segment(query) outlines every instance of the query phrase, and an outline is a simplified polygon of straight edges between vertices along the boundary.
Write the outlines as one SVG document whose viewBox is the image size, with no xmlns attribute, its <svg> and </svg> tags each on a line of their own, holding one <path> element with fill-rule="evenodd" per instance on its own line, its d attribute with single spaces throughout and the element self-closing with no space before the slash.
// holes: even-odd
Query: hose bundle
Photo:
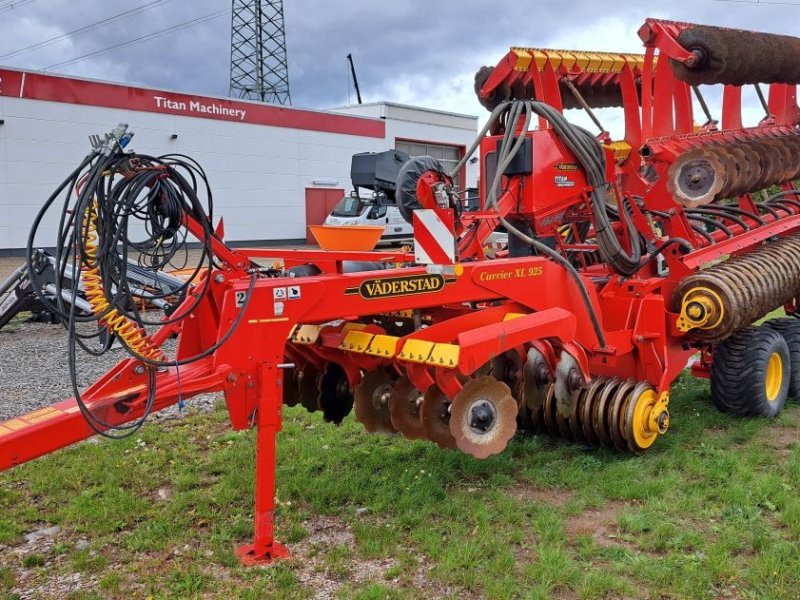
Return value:
<svg viewBox="0 0 800 600">
<path fill-rule="evenodd" d="M 209 272 L 213 267 L 211 242 L 215 234 L 211 225 L 213 202 L 206 175 L 195 161 L 180 154 L 157 157 L 124 152 L 123 147 L 130 135 L 119 140 L 107 135 L 105 145 L 97 146 L 49 197 L 36 216 L 28 238 L 27 252 L 29 272 L 38 297 L 47 309 L 58 317 L 67 330 L 69 339 L 68 360 L 74 395 L 84 417 L 95 432 L 108 437 L 124 437 L 133 433 L 142 425 L 152 408 L 155 397 L 155 373 L 159 366 L 178 366 L 197 359 L 168 360 L 147 334 L 147 327 L 176 323 L 202 300 L 208 286 L 201 284 L 191 305 L 172 317 L 149 321 L 139 308 L 142 300 L 164 299 L 170 296 L 184 297 L 192 283 L 203 271 Z M 93 414 L 81 399 L 76 374 L 79 348 L 90 355 L 98 356 L 108 351 L 114 338 L 147 369 L 149 387 L 144 415 L 134 422 L 123 425 L 111 425 Z M 59 211 L 56 246 L 54 252 L 57 273 L 54 299 L 42 294 L 43 284 L 31 262 L 38 234 L 49 213 Z M 186 221 L 189 217 L 200 224 L 202 250 L 186 283 L 178 289 L 162 292 L 156 283 L 155 274 L 165 267 L 186 268 L 188 260 Z M 154 274 L 154 284 L 145 290 L 130 282 L 127 276 L 128 265 L 137 263 L 140 269 Z M 89 315 L 77 311 L 74 301 L 82 292 L 93 309 Z"/>
<path fill-rule="evenodd" d="M 495 176 L 488 190 L 487 206 L 498 212 L 498 195 L 500 183 L 505 170 L 521 149 L 533 114 L 544 118 L 581 165 L 591 186 L 590 201 L 599 251 L 604 261 L 617 273 L 627 276 L 634 275 L 641 267 L 641 254 L 640 241 L 628 210 L 619 210 L 618 215 L 630 233 L 631 251 L 626 252 L 616 235 L 609 216 L 610 208 L 607 197 L 606 164 L 605 152 L 599 142 L 586 130 L 568 122 L 560 112 L 545 103 L 527 100 L 501 103 L 495 107 L 486 124 L 462 159 L 449 175 L 454 178 L 477 148 L 484 136 L 499 123 L 503 124 L 504 133 L 497 159 Z M 526 234 L 502 216 L 498 219 L 509 233 L 561 265 L 570 275 L 576 283 L 591 320 L 600 345 L 605 346 L 604 334 L 584 284 L 578 272 L 568 259 L 536 238 Z M 524 114 L 524 121 L 519 132 L 515 133 L 516 125 Z"/>
</svg>

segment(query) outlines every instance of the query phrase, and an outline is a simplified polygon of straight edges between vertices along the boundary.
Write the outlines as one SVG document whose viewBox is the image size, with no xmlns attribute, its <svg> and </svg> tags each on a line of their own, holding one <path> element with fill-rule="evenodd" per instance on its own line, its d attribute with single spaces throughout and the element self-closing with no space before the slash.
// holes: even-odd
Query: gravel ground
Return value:
<svg viewBox="0 0 800 600">
<path fill-rule="evenodd" d="M 20 319 L 0 330 L 0 421 L 38 409 L 73 396 L 67 360 L 67 334 L 61 326 L 36 323 L 27 323 Z M 113 348 L 101 357 L 85 356 L 78 361 L 77 378 L 80 389 L 84 389 L 100 377 L 115 364 L 128 356 L 123 348 Z M 222 395 L 209 394 L 195 397 L 188 401 L 185 410 L 210 410 Z M 177 415 L 177 408 L 173 407 L 155 415 L 161 418 L 169 418 Z"/>
</svg>

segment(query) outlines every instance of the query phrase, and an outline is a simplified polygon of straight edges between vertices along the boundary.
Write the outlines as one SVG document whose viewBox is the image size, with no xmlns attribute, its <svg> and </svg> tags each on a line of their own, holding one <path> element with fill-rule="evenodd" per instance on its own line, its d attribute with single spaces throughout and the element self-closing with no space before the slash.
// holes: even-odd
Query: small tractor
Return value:
<svg viewBox="0 0 800 600">
<path fill-rule="evenodd" d="M 430 157 L 411 158 L 397 176 L 397 199 L 403 213 L 414 224 L 415 252 L 327 252 L 307 250 L 229 248 L 213 222 L 211 194 L 199 165 L 183 156 L 151 157 L 124 150 L 131 134 L 122 127 L 96 141 L 94 149 L 43 207 L 61 214 L 56 262 L 79 269 L 92 316 L 78 316 L 61 297 L 78 294 L 75 281 L 43 301 L 68 327 L 72 365 L 90 330 L 100 324 L 115 334 L 131 354 L 95 383 L 64 402 L 0 424 L 0 469 L 9 468 L 97 434 L 112 436 L 134 431 L 148 414 L 203 392 L 223 392 L 233 429 L 256 428 L 255 540 L 237 551 L 245 564 L 265 563 L 289 554 L 274 538 L 275 446 L 284 404 L 321 412 L 326 422 L 339 423 L 352 412 L 368 431 L 423 440 L 482 459 L 502 451 L 519 429 L 634 453 L 645 452 L 669 427 L 670 384 L 690 364 L 693 375 L 710 378 L 712 401 L 722 410 L 741 416 L 775 416 L 789 395 L 800 394 L 800 319 L 796 319 L 800 289 L 800 117 L 795 90 L 800 78 L 800 38 L 650 19 L 638 30 L 646 51 L 640 55 L 514 47 L 497 64 L 476 73 L 477 96 L 491 112 L 484 130 L 451 173 Z M 136 311 L 123 273 L 128 251 L 146 255 L 153 270 L 165 266 L 190 237 L 201 244 L 201 257 L 180 305 L 153 325 Z M 623 139 L 613 140 L 602 128 L 598 136 L 565 120 L 563 109 L 583 109 L 600 125 L 595 109 L 620 107 L 626 128 Z M 465 212 L 454 183 L 466 160 L 480 149 L 480 210 Z M 766 113 L 757 126 L 742 125 L 742 91 L 752 85 Z M 484 244 L 499 227 L 508 233 L 508 248 L 488 255 Z M 721 91 L 721 115 L 713 115 L 702 93 L 717 85 Z M 782 306 L 788 316 L 753 327 L 753 323 Z M 164 342 L 176 336 L 178 348 L 168 356 Z"/>
</svg>

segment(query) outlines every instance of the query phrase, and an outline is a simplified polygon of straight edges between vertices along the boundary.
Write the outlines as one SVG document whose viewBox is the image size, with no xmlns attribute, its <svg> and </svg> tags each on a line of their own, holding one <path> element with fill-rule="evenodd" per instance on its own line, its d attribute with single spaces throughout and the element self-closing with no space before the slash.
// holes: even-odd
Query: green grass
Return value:
<svg viewBox="0 0 800 600">
<path fill-rule="evenodd" d="M 800 447 L 796 444 L 800 411 L 793 402 L 776 422 L 733 419 L 710 407 L 707 383 L 682 376 L 673 387 L 671 431 L 640 457 L 583 448 L 540 436 L 518 436 L 503 454 L 481 461 L 425 443 L 369 435 L 352 419 L 336 428 L 299 408 L 287 409 L 279 445 L 277 526 L 279 539 L 295 550 L 294 558 L 268 569 L 239 567 L 233 551 L 252 536 L 253 432 L 231 433 L 223 410 L 147 426 L 136 438 L 124 441 L 80 445 L 0 475 L 0 543 L 12 547 L 0 552 L 0 599 L 17 587 L 39 585 L 60 574 L 78 573 L 95 584 L 83 597 L 224 598 L 306 598 L 328 585 L 339 598 L 730 598 L 777 599 L 796 597 L 800 582 Z M 10 550 L 24 546 L 23 533 L 53 524 L 63 529 L 49 547 L 33 548 L 23 557 Z M 75 548 L 78 538 L 89 540 L 89 547 Z M 159 499 L 158 489 L 168 489 L 167 499 Z"/>
</svg>

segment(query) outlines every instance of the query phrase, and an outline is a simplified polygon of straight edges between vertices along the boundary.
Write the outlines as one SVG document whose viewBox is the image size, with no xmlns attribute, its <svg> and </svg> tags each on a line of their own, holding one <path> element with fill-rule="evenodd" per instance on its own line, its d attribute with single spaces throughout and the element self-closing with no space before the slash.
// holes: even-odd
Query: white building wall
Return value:
<svg viewBox="0 0 800 600">
<path fill-rule="evenodd" d="M 207 172 L 213 192 L 215 217 L 224 216 L 226 241 L 304 240 L 306 234 L 305 189 L 309 187 L 335 187 L 350 191 L 350 163 L 352 155 L 359 152 L 382 151 L 394 147 L 396 137 L 449 144 L 469 145 L 476 134 L 477 120 L 472 130 L 436 125 L 426 110 L 423 124 L 405 120 L 384 119 L 386 138 L 325 132 L 125 109 L 100 107 L 0 95 L 0 174 L 0 251 L 17 251 L 25 247 L 29 229 L 38 210 L 54 190 L 80 162 L 89 150 L 88 135 L 110 131 L 118 122 L 127 122 L 135 135 L 130 147 L 138 152 L 155 156 L 172 153 L 186 154 L 199 162 Z M 39 246 L 51 246 L 55 243 L 59 211 L 54 210 L 40 228 Z M 377 117 L 385 116 L 386 106 L 376 106 Z M 316 185 L 313 180 L 320 180 L 336 185 Z"/>
<path fill-rule="evenodd" d="M 79 163 L 89 150 L 88 134 L 107 132 L 118 122 L 128 122 L 135 135 L 130 147 L 140 153 L 154 155 L 181 153 L 192 157 L 205 168 L 212 187 L 215 215 L 224 216 L 227 239 L 231 241 L 305 239 L 305 187 L 313 187 L 313 180 L 323 178 L 338 181 L 341 188 L 349 189 L 350 156 L 357 152 L 381 150 L 386 145 L 384 139 L 285 128 L 233 123 L 196 118 L 0 97 L 0 111 L 6 123 L 0 127 L 0 249 L 25 248 L 29 228 L 37 212 L 52 192 Z M 39 245 L 52 245 L 56 235 L 59 211 L 52 211 L 42 226 Z"/>
</svg>

